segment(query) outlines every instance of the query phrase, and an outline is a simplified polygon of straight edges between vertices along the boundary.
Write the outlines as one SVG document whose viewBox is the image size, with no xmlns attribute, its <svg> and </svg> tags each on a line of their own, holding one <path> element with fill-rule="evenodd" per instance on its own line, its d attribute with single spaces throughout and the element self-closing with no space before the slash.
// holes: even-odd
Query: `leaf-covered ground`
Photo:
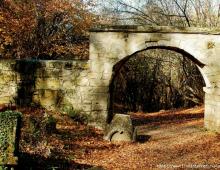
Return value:
<svg viewBox="0 0 220 170">
<path fill-rule="evenodd" d="M 51 112 L 41 109 L 19 109 L 24 113 L 23 124 L 21 133 L 20 152 L 21 152 L 19 164 L 19 168 L 26 169 L 86 169 L 90 168 L 97 169 L 120 169 L 124 170 L 131 169 L 170 169 L 174 168 L 181 169 L 194 168 L 201 169 L 205 168 L 212 169 L 220 169 L 220 135 L 213 132 L 206 131 L 203 127 L 203 107 L 184 110 L 183 109 L 168 111 L 163 111 L 149 114 L 137 113 L 131 115 L 138 129 L 138 142 L 128 143 L 113 143 L 102 140 L 102 131 L 77 123 L 70 119 L 67 115 L 63 115 L 59 113 Z M 53 115 L 58 122 L 55 131 L 48 132 L 44 127 L 44 119 L 49 115 Z"/>
</svg>

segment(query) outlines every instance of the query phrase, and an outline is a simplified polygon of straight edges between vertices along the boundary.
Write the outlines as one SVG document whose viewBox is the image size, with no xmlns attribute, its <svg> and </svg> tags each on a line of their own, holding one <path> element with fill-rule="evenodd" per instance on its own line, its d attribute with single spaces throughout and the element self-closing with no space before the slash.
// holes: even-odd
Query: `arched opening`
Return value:
<svg viewBox="0 0 220 170">
<path fill-rule="evenodd" d="M 127 114 L 129 112 L 147 112 L 147 113 L 176 108 L 185 107 L 183 108 L 191 107 L 202 104 L 204 95 L 203 88 L 205 85 L 204 79 L 201 74 L 198 68 L 204 67 L 204 64 L 185 51 L 175 47 L 158 46 L 154 47 L 150 47 L 144 50 L 138 51 L 131 55 L 126 57 L 114 65 L 112 78 L 110 86 L 110 95 L 109 106 L 108 121 L 110 123 L 115 113 Z"/>
</svg>

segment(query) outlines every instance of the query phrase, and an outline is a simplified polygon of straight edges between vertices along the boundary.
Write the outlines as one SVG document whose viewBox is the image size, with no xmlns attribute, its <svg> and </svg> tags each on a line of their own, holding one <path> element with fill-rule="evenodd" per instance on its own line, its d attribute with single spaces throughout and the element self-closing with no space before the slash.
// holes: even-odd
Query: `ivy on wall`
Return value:
<svg viewBox="0 0 220 170">
<path fill-rule="evenodd" d="M 18 149 L 18 141 L 19 135 L 18 133 L 20 120 L 22 115 L 20 112 L 8 111 L 4 111 L 6 112 L 0 112 L 0 165 L 11 165 L 16 164 L 17 159 L 16 158 L 14 155 L 14 153 L 16 153 Z"/>
</svg>

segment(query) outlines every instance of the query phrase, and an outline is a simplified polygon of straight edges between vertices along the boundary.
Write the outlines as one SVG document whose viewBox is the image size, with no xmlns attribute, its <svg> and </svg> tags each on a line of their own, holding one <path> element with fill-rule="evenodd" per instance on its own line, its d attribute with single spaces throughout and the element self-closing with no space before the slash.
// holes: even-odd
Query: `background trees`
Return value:
<svg viewBox="0 0 220 170">
<path fill-rule="evenodd" d="M 112 23 L 124 23 L 141 24 L 156 25 L 160 25 L 167 26 L 165 25 L 178 26 L 188 26 L 213 27 L 218 26 L 219 18 L 219 5 L 218 7 L 219 1 L 217 0 L 158 0 L 140 0 L 136 1 L 130 0 L 114 0 L 105 2 L 103 2 L 105 11 L 110 13 L 112 17 Z"/>
<path fill-rule="evenodd" d="M 191 107 L 197 105 L 203 104 L 203 86 L 205 86 L 203 79 L 198 69 L 194 63 L 184 56 L 175 52 L 167 50 L 157 49 L 152 49 L 150 50 L 144 51 L 134 55 L 117 71 L 115 70 L 117 73 L 112 85 L 113 113 L 122 113 L 130 111 L 138 111 L 151 112 L 158 111 L 163 109 L 167 109 L 183 107 Z"/>
</svg>

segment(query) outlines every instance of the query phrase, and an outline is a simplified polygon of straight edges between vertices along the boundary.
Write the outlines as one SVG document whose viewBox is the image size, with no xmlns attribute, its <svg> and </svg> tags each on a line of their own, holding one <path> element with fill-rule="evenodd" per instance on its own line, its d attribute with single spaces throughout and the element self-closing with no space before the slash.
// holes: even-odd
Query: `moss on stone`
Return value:
<svg viewBox="0 0 220 170">
<path fill-rule="evenodd" d="M 19 112 L 10 111 L 6 111 L 4 112 L 0 112 L 0 165 L 11 165 L 16 164 L 17 160 L 17 159 L 14 155 L 15 152 L 16 154 L 18 147 L 18 140 L 17 142 L 18 137 L 18 135 L 17 137 L 19 119 L 21 118 L 22 114 Z"/>
</svg>

